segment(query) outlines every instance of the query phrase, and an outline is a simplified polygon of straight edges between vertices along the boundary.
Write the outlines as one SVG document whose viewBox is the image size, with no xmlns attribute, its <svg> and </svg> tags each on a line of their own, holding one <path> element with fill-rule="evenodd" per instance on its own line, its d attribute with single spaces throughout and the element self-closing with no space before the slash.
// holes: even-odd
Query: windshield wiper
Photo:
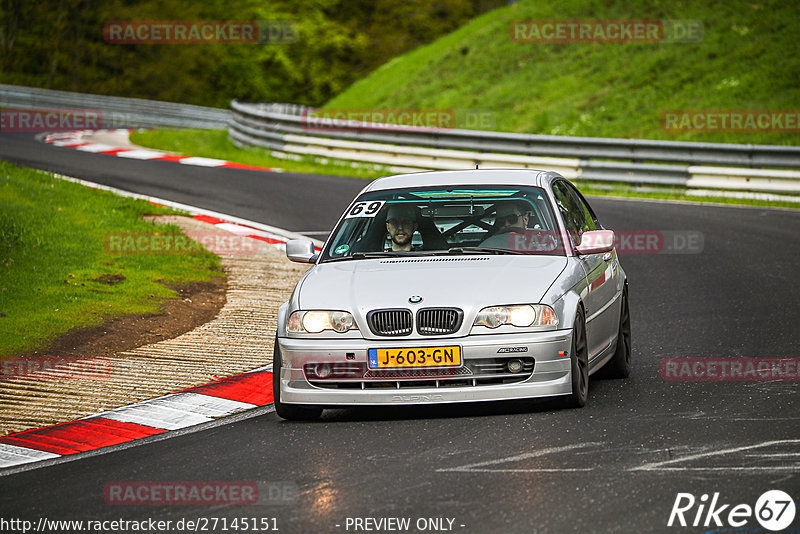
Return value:
<svg viewBox="0 0 800 534">
<path fill-rule="evenodd" d="M 414 254 L 406 251 L 377 251 L 375 252 L 355 252 L 350 255 L 334 258 L 329 258 L 323 261 L 322 263 L 332 262 L 337 261 L 354 260 L 374 258 L 387 257 L 409 256 Z"/>
<path fill-rule="evenodd" d="M 408 251 L 379 251 L 375 252 L 355 252 L 350 256 L 356 259 L 372 258 L 381 257 L 387 257 L 406 256 L 411 253 Z"/>
<path fill-rule="evenodd" d="M 507 254 L 524 254 L 520 251 L 483 247 L 452 247 L 447 250 L 447 254 L 473 254 L 471 253 L 480 254 L 496 254 L 500 255 Z"/>
<path fill-rule="evenodd" d="M 482 247 L 453 247 L 446 250 L 424 251 L 386 251 L 364 252 L 355 252 L 347 256 L 326 259 L 320 263 L 388 257 L 411 257 L 423 255 L 440 255 L 447 254 L 454 255 L 469 254 L 520 255 L 525 253 L 520 251 Z"/>
</svg>

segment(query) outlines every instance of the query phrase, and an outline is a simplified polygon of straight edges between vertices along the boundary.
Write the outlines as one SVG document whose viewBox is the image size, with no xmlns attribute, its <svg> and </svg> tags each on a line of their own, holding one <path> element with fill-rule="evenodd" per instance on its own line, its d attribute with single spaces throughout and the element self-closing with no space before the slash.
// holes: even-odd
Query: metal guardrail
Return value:
<svg viewBox="0 0 800 534">
<path fill-rule="evenodd" d="M 230 110 L 140 99 L 95 95 L 0 84 L 0 108 L 23 109 L 75 109 L 100 111 L 102 128 L 169 127 L 215 129 L 228 127 L 229 137 L 238 145 L 259 146 L 291 156 L 307 155 L 378 164 L 395 170 L 448 169 L 470 168 L 478 164 L 483 168 L 530 168 L 555 170 L 572 179 L 683 186 L 687 187 L 800 194 L 800 147 L 678 142 L 538 135 L 454 129 L 410 128 L 358 122 L 337 123 L 337 129 L 310 126 L 306 117 L 313 108 L 292 104 L 246 104 L 233 100 Z"/>
<path fill-rule="evenodd" d="M 238 145 L 259 146 L 288 154 L 311 155 L 385 165 L 398 170 L 443 169 L 460 169 L 473 167 L 478 163 L 481 167 L 532 168 L 554 170 L 568 177 L 589 180 L 759 191 L 800 193 L 800 158 L 800 146 L 745 145 L 536 135 L 471 130 L 398 127 L 352 121 L 337 123 L 337 128 L 318 127 L 305 118 L 312 108 L 290 104 L 246 104 L 234 100 L 231 104 L 233 117 L 228 129 L 231 140 Z"/>
<path fill-rule="evenodd" d="M 102 128 L 172 127 L 183 128 L 221 129 L 226 127 L 232 116 L 231 110 L 150 100 L 79 93 L 0 84 L 0 107 L 15 109 L 99 110 Z"/>
</svg>

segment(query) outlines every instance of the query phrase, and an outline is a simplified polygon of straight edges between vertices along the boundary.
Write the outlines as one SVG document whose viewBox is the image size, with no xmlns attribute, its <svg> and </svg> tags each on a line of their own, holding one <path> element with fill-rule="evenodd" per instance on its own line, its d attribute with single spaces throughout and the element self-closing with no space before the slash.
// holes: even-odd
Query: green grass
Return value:
<svg viewBox="0 0 800 534">
<path fill-rule="evenodd" d="M 145 214 L 177 213 L 140 200 L 134 200 L 59 179 L 47 173 L 20 167 L 0 161 L 0 358 L 46 347 L 53 338 L 73 328 L 98 325 L 110 318 L 133 314 L 157 313 L 163 309 L 164 299 L 176 297 L 177 293 L 165 285 L 178 286 L 222 275 L 217 257 L 205 251 L 194 254 L 120 255 L 105 250 L 104 239 L 110 232 L 161 233 L 181 232 L 177 227 L 169 225 L 158 226 L 140 219 Z M 120 275 L 125 279 L 113 285 L 100 281 L 104 275 L 108 278 Z"/>
<path fill-rule="evenodd" d="M 685 202 L 718 204 L 777 208 L 800 209 L 800 202 L 794 202 L 779 200 L 763 200 L 755 198 L 741 198 L 714 196 L 700 196 L 687 194 L 687 189 L 679 187 L 637 186 L 619 182 L 606 183 L 600 184 L 596 182 L 592 182 L 577 180 L 572 180 L 583 194 L 589 196 L 604 196 L 659 200 L 671 200 Z"/>
<path fill-rule="evenodd" d="M 280 158 L 272 155 L 269 150 L 255 147 L 251 148 L 239 148 L 230 141 L 226 130 L 153 130 L 131 133 L 131 141 L 139 145 L 186 155 L 222 159 L 239 163 L 264 167 L 278 168 L 294 172 L 374 179 L 390 173 L 383 168 L 371 166 L 354 166 L 347 162 L 332 159 L 330 163 L 324 163 L 316 158 L 307 156 L 297 160 Z"/>
<path fill-rule="evenodd" d="M 799 144 L 799 133 L 671 133 L 661 129 L 662 110 L 800 110 L 800 59 L 797 42 L 800 26 L 797 4 L 789 1 L 714 0 L 707 2 L 636 0 L 524 0 L 483 15 L 453 33 L 392 60 L 327 103 L 325 109 L 376 108 L 448 109 L 464 114 L 468 109 L 488 112 L 490 125 L 477 129 L 557 135 L 767 144 Z M 704 39 L 695 43 L 578 43 L 550 44 L 512 42 L 509 36 L 510 21 L 541 19 L 698 19 L 704 24 Z"/>
</svg>

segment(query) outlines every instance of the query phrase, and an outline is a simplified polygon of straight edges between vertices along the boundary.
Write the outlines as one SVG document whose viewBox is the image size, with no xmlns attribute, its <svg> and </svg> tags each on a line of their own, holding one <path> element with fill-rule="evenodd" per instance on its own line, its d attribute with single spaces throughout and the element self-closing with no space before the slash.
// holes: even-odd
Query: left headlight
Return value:
<svg viewBox="0 0 800 534">
<path fill-rule="evenodd" d="M 308 311 L 296 311 L 291 314 L 287 323 L 287 331 L 290 333 L 319 333 L 325 330 L 333 330 L 340 333 L 346 332 L 352 329 L 357 329 L 354 319 L 351 313 L 345 311 L 315 310 Z"/>
<path fill-rule="evenodd" d="M 478 314 L 473 325 L 481 325 L 490 328 L 496 328 L 503 325 L 512 325 L 518 327 L 545 326 L 558 326 L 558 319 L 554 311 L 550 306 L 538 304 L 527 304 L 523 305 L 503 306 L 495 306 L 483 308 Z"/>
</svg>

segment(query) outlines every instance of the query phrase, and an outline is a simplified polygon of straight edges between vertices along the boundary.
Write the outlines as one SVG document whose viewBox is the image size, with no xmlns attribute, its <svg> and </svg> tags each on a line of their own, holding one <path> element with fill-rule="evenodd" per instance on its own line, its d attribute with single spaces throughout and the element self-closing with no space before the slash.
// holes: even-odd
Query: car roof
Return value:
<svg viewBox="0 0 800 534">
<path fill-rule="evenodd" d="M 362 192 L 406 188 L 411 188 L 442 185 L 521 185 L 541 187 L 561 175 L 551 171 L 524 169 L 471 169 L 473 170 L 433 171 L 396 175 L 379 178 L 366 187 Z"/>
</svg>

